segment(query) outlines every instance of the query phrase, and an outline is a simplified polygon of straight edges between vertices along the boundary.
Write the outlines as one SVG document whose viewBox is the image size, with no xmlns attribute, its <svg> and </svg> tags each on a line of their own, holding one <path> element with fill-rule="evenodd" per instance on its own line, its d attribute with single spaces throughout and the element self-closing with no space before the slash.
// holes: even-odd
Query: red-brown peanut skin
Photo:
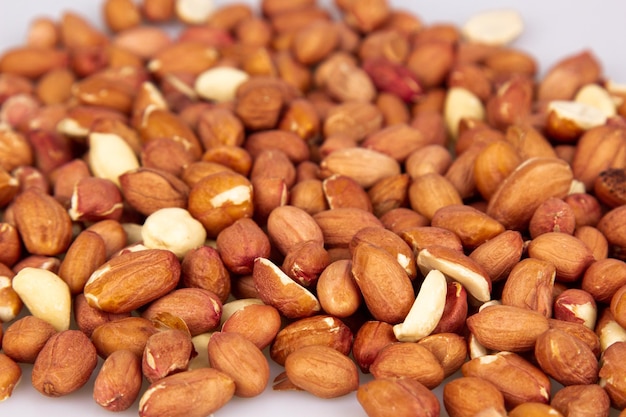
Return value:
<svg viewBox="0 0 626 417">
<path fill-rule="evenodd" d="M 155 320 L 161 313 L 168 313 L 180 318 L 185 322 L 192 336 L 207 332 L 216 329 L 220 322 L 222 311 L 222 304 L 217 295 L 208 290 L 197 288 L 180 288 L 169 293 L 151 303 L 142 313 L 142 317 L 151 320 Z"/>
<path fill-rule="evenodd" d="M 33 366 L 31 380 L 34 388 L 43 394 L 50 397 L 58 397 L 67 395 L 79 389 L 87 383 L 97 364 L 97 355 L 95 346 L 83 333 L 77 330 L 67 330 L 55 334 L 48 341 L 37 357 Z"/>
<path fill-rule="evenodd" d="M 93 397 L 97 404 L 110 411 L 122 411 L 130 408 L 138 396 L 141 389 L 142 381 L 142 377 L 140 360 L 135 354 L 128 350 L 118 350 L 110 355 L 104 362 L 94 382 Z"/>
</svg>

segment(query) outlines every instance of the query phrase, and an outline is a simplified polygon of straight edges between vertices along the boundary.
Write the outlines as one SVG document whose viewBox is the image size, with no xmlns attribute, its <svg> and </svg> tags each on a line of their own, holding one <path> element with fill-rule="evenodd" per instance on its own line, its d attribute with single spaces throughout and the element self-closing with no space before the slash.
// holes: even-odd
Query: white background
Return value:
<svg viewBox="0 0 626 417">
<path fill-rule="evenodd" d="M 626 83 L 626 2 L 619 0 L 604 0 L 600 2 L 556 0 L 539 1 L 533 0 L 495 0 L 457 1 L 449 0 L 429 1 L 391 0 L 392 5 L 411 10 L 418 14 L 425 23 L 446 22 L 461 24 L 474 13 L 483 10 L 511 7 L 521 11 L 527 29 L 514 45 L 533 54 L 539 61 L 541 75 L 562 57 L 588 49 L 592 50 L 603 65 L 605 77 L 621 83 Z M 263 417 L 291 416 L 304 417 L 366 416 L 353 395 L 333 400 L 320 400 L 306 393 L 290 392 L 273 392 L 269 386 L 267 391 L 259 397 L 251 399 L 235 398 L 215 415 L 222 417 L 248 416 Z M 32 416 L 44 413 L 49 417 L 84 416 L 137 416 L 137 405 L 125 412 L 114 414 L 100 409 L 91 398 L 92 381 L 81 390 L 64 398 L 50 399 L 36 392 L 30 385 L 30 367 L 24 367 L 23 379 L 11 398 L 0 404 L 0 416 Z M 0 51 L 24 41 L 28 22 L 35 16 L 45 16 L 58 18 L 63 10 L 73 10 L 79 12 L 102 28 L 102 23 L 99 19 L 100 0 L 0 0 Z M 272 364 L 272 378 L 282 370 Z M 442 384 L 435 392 L 440 396 Z M 442 404 L 442 415 L 447 415 Z M 228 3 L 223 0 L 216 4 Z"/>
</svg>

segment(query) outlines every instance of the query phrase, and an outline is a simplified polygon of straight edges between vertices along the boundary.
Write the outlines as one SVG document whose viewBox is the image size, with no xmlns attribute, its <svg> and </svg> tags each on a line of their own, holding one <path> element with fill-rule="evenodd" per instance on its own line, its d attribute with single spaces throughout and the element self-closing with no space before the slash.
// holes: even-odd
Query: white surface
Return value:
<svg viewBox="0 0 626 417">
<path fill-rule="evenodd" d="M 446 22 L 461 24 L 476 11 L 512 7 L 521 12 L 526 25 L 525 31 L 514 45 L 533 54 L 539 60 L 541 73 L 563 57 L 590 48 L 603 64 L 606 78 L 626 84 L 626 57 L 623 44 L 626 34 L 624 19 L 626 15 L 626 3 L 621 0 L 604 0 L 600 2 L 561 0 L 535 1 L 509 0 L 493 0 L 457 1 L 447 0 L 431 1 L 391 0 L 391 4 L 415 11 L 425 23 Z M 356 401 L 354 394 L 335 400 L 319 400 L 307 393 L 287 392 L 274 393 L 269 386 L 267 392 L 259 397 L 251 399 L 236 398 L 215 414 L 220 417 L 248 416 L 263 417 L 292 416 L 305 417 L 366 416 Z M 58 399 L 47 398 L 34 390 L 30 385 L 30 367 L 25 366 L 23 379 L 11 398 L 0 404 L 0 416 L 31 416 L 44 414 L 51 417 L 80 415 L 87 416 L 137 416 L 136 405 L 126 412 L 114 414 L 100 409 L 91 398 L 92 379 L 83 389 L 69 396 Z M 47 16 L 58 18 L 63 10 L 76 10 L 101 26 L 98 16 L 101 2 L 97 0 L 0 0 L 0 51 L 24 41 L 28 22 L 35 16 Z M 273 364 L 271 378 L 275 377 L 282 369 Z M 440 397 L 441 386 L 436 391 Z M 446 415 L 442 404 L 442 415 Z M 216 4 L 226 4 L 222 0 Z M 364 382 L 369 377 L 361 377 Z"/>
</svg>

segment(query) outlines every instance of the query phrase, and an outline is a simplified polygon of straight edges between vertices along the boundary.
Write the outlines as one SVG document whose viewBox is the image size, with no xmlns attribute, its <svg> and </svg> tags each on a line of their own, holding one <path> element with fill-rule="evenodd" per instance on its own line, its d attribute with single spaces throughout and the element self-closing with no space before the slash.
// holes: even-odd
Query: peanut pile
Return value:
<svg viewBox="0 0 626 417">
<path fill-rule="evenodd" d="M 384 0 L 335 0 L 331 11 L 312 0 L 260 0 L 258 8 L 238 2 L 214 8 L 212 2 L 195 0 L 103 0 L 102 13 L 105 29 L 68 10 L 58 19 L 33 19 L 24 44 L 0 53 L 0 401 L 11 396 L 26 364 L 32 364 L 31 385 L 44 396 L 62 397 L 85 387 L 94 375 L 93 400 L 107 411 L 122 411 L 138 405 L 139 416 L 208 416 L 233 399 L 259 396 L 270 386 L 277 391 L 300 390 L 323 399 L 355 394 L 364 415 L 404 417 L 542 416 L 603 417 L 626 414 L 626 145 L 626 86 L 607 80 L 593 51 L 583 50 L 559 60 L 540 78 L 535 57 L 510 45 L 524 31 L 521 16 L 513 10 L 484 11 L 462 25 L 430 24 Z M 273 379 L 270 360 L 285 370 Z M 443 386 L 442 403 L 431 390 Z"/>
</svg>

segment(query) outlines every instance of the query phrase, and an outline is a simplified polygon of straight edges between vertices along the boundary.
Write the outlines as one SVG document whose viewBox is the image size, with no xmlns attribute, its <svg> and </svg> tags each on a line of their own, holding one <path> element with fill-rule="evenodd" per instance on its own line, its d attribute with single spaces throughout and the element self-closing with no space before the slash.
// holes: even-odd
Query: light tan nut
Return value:
<svg viewBox="0 0 626 417">
<path fill-rule="evenodd" d="M 374 380 L 361 385 L 357 391 L 357 399 L 367 414 L 372 417 L 392 417 L 390 416 L 405 417 L 419 415 L 426 417 L 434 417 L 440 415 L 440 404 L 433 392 L 417 381 L 410 378 L 384 378 Z M 394 404 L 393 410 L 389 406 L 390 402 Z"/>
<path fill-rule="evenodd" d="M 140 315 L 149 320 L 154 320 L 164 313 L 168 313 L 183 320 L 187 326 L 192 336 L 214 330 L 219 326 L 220 320 L 222 313 L 222 305 L 220 301 L 214 293 L 208 290 L 200 288 L 178 288 L 152 302 Z"/>
<path fill-rule="evenodd" d="M 461 368 L 464 376 L 480 377 L 494 384 L 503 394 L 506 406 L 510 409 L 527 402 L 535 402 L 546 403 L 550 400 L 551 384 L 550 379 L 538 368 L 518 354 L 510 352 L 500 352 L 495 354 L 482 356 L 466 362 Z"/>
<path fill-rule="evenodd" d="M 352 273 L 357 284 L 361 291 L 364 301 L 372 315 L 378 320 L 394 323 L 399 323 L 405 318 L 412 306 L 415 298 L 410 279 L 395 258 L 382 248 L 364 242 L 359 244 L 354 248 L 352 256 Z M 378 279 L 380 275 L 388 277 L 385 281 Z M 391 293 L 396 294 L 392 299 L 386 296 Z"/>
<path fill-rule="evenodd" d="M 307 317 L 319 312 L 321 308 L 318 300 L 311 292 L 288 276 L 276 265 L 270 260 L 266 258 L 257 258 L 254 263 L 253 274 L 254 284 L 262 301 L 277 308 L 285 317 L 294 318 Z"/>
<path fill-rule="evenodd" d="M 67 395 L 79 389 L 87 383 L 97 364 L 97 358 L 96 349 L 88 337 L 78 330 L 65 330 L 57 333 L 50 338 L 38 355 L 33 366 L 31 377 L 33 387 L 46 396 L 55 397 Z"/>
<path fill-rule="evenodd" d="M 616 107 L 616 102 L 607 89 L 597 84 L 587 84 L 579 89 L 574 98 L 574 101 L 592 106 L 597 108 L 603 112 L 607 118 L 615 116 L 617 112 Z"/>
<path fill-rule="evenodd" d="M 538 337 L 534 348 L 535 356 L 540 367 L 545 373 L 563 385 L 589 384 L 597 382 L 599 365 L 595 355 L 586 343 L 563 331 L 556 329 L 550 329 Z"/>
<path fill-rule="evenodd" d="M 216 332 L 210 337 L 208 345 L 208 355 L 211 366 L 229 375 L 235 382 L 235 395 L 248 398 L 260 395 L 266 387 L 269 381 L 269 363 L 259 348 L 241 334 L 230 332 Z"/>
<path fill-rule="evenodd" d="M 434 270 L 429 271 L 421 285 L 420 289 L 410 310 L 403 322 L 394 326 L 393 330 L 398 341 L 405 342 L 416 342 L 432 333 L 442 317 L 446 303 L 447 289 L 446 277 L 440 271 Z"/>
<path fill-rule="evenodd" d="M 301 319 L 289 324 L 279 331 L 270 348 L 270 356 L 277 364 L 284 365 L 286 358 L 295 351 L 305 346 L 314 345 L 322 345 L 332 347 L 345 355 L 349 354 L 353 338 L 352 333 L 348 326 L 339 319 L 331 316 L 322 314 L 307 318 Z"/>
<path fill-rule="evenodd" d="M 217 67 L 209 69 L 198 76 L 194 87 L 197 93 L 204 99 L 219 102 L 231 101 L 235 98 L 237 88 L 250 77 L 243 71 L 234 68 L 222 67 Z"/>
<path fill-rule="evenodd" d="M 549 404 L 567 417 L 600 417 L 609 414 L 610 404 L 610 400 L 608 394 L 603 388 L 596 384 L 591 384 L 587 385 L 572 385 L 562 388 L 554 394 Z"/>
<path fill-rule="evenodd" d="M 141 397 L 139 405 L 139 416 L 144 417 L 155 417 L 165 415 L 170 415 L 174 417 L 209 415 L 221 408 L 231 399 L 235 391 L 235 382 L 223 372 L 210 368 L 201 368 L 171 375 L 151 384 Z"/>
<path fill-rule="evenodd" d="M 485 412 L 491 409 L 498 415 L 506 415 L 503 396 L 496 386 L 484 379 L 477 377 L 462 377 L 453 380 L 445 384 L 443 390 L 443 403 L 446 410 L 450 417 L 467 417 L 474 416 L 481 412 Z"/>
<path fill-rule="evenodd" d="M 191 216 L 187 210 L 181 208 L 174 207 L 159 209 L 146 218 L 141 231 L 143 244 L 150 249 L 166 249 L 171 251 L 181 259 L 191 250 L 200 247 L 205 243 L 206 237 L 206 232 L 202 224 Z"/>
<path fill-rule="evenodd" d="M 319 345 L 313 345 L 300 348 L 287 356 L 285 363 L 285 370 L 290 381 L 297 386 L 320 398 L 334 398 L 349 394 L 357 389 L 359 385 L 359 378 L 356 364 L 349 357 L 330 347 Z"/>
<path fill-rule="evenodd" d="M 491 305 L 468 317 L 467 326 L 480 344 L 489 349 L 500 351 L 522 352 L 531 350 L 535 345 L 537 338 L 549 329 L 548 319 L 540 313 L 531 310 L 518 307 L 503 305 Z"/>
<path fill-rule="evenodd" d="M 17 320 L 7 327 L 1 340 L 3 353 L 15 361 L 22 363 L 34 363 L 37 356 L 49 338 L 57 332 L 51 324 L 35 316 L 29 315 Z"/>
<path fill-rule="evenodd" d="M 91 339 L 97 350 L 98 356 L 105 358 L 115 351 L 124 349 L 132 351 L 138 358 L 142 357 L 147 340 L 152 335 L 158 331 L 153 323 L 149 320 L 139 317 L 133 316 L 119 319 L 104 323 L 94 329 L 92 334 Z"/>
<path fill-rule="evenodd" d="M 482 120 L 485 116 L 485 110 L 484 106 L 478 97 L 468 90 L 461 87 L 453 87 L 447 90 L 444 107 L 444 115 L 447 129 L 453 140 L 456 140 L 459 134 L 459 123 L 464 119 L 473 119 Z"/>
<path fill-rule="evenodd" d="M 524 24 L 522 17 L 517 11 L 506 9 L 494 9 L 473 15 L 465 22 L 461 29 L 465 38 L 472 42 L 480 43 L 490 45 L 507 45 L 511 43 L 523 32 Z"/>
<path fill-rule="evenodd" d="M 177 0 L 175 4 L 175 14 L 181 21 L 187 24 L 201 24 L 207 21 L 216 8 L 213 1 L 187 0 Z"/>
<path fill-rule="evenodd" d="M 424 275 L 429 271 L 435 269 L 440 271 L 447 277 L 462 284 L 470 295 L 480 302 L 485 302 L 491 299 L 491 282 L 486 272 L 482 267 L 467 256 L 460 252 L 443 246 L 434 245 L 425 248 L 420 251 L 417 257 L 417 264 Z"/>
<path fill-rule="evenodd" d="M 152 301 L 166 294 L 177 286 L 180 276 L 180 263 L 173 252 L 160 249 L 146 249 L 138 252 L 128 252 L 113 258 L 96 270 L 90 277 L 85 286 L 84 293 L 86 298 L 90 305 L 112 313 L 119 313 L 131 311 Z"/>
<path fill-rule="evenodd" d="M 4 353 L 0 353 L 0 403 L 11 396 L 15 388 L 19 383 L 21 379 L 22 373 L 21 369 L 16 362 Z"/>
<path fill-rule="evenodd" d="M 129 409 L 138 397 L 141 387 L 142 382 L 141 363 L 140 359 L 132 352 L 128 350 L 120 350 L 113 353 L 105 360 L 94 381 L 93 394 L 94 401 L 103 408 L 110 411 L 121 411 Z"/>
<path fill-rule="evenodd" d="M 111 133 L 94 133 L 89 134 L 89 156 L 88 163 L 91 171 L 96 177 L 108 179 L 120 187 L 120 175 L 139 167 L 139 162 L 137 157 L 128 143 L 122 139 L 119 135 Z"/>
<path fill-rule="evenodd" d="M 71 299 L 70 290 L 68 286 L 59 276 L 52 272 L 43 269 L 27 267 L 21 270 L 13 279 L 13 288 L 29 310 L 33 315 L 49 323 L 58 331 L 66 330 L 70 327 L 71 304 Z"/>
</svg>

